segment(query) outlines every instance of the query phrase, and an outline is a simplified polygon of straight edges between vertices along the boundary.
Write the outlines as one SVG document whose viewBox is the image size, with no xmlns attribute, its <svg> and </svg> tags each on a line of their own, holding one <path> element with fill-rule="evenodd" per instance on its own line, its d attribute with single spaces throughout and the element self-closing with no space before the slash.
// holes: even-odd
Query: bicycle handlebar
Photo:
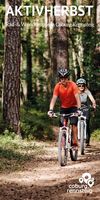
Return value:
<svg viewBox="0 0 100 200">
<path fill-rule="evenodd" d="M 91 105 L 84 105 L 84 103 L 81 107 L 81 111 L 82 110 L 86 111 L 90 109 L 92 112 L 94 110 L 95 111 L 97 107 L 98 108 L 100 106 L 96 105 L 96 108 L 92 108 L 94 107 Z"/>
<path fill-rule="evenodd" d="M 80 113 L 76 112 L 68 114 L 62 114 L 58 112 L 56 113 L 52 113 L 52 118 L 57 118 L 58 116 L 65 117 L 73 117 L 74 116 L 78 117 L 82 116 L 80 117 L 84 116 L 83 113 L 83 111 L 87 111 L 89 108 L 93 108 L 92 105 L 86 106 L 88 105 L 83 105 L 80 109 Z"/>
<path fill-rule="evenodd" d="M 57 118 L 58 116 L 65 117 L 69 117 L 78 116 L 80 114 L 76 113 L 65 114 L 57 113 L 53 113 L 53 116 L 51 117 Z"/>
</svg>

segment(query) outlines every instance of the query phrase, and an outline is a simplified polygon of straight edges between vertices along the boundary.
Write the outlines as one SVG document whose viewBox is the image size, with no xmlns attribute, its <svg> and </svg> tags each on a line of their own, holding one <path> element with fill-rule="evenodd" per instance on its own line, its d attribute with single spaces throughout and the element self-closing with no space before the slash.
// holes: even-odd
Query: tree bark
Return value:
<svg viewBox="0 0 100 200">
<path fill-rule="evenodd" d="M 95 92 L 95 96 L 97 104 L 99 105 L 100 103 L 100 84 L 99 86 L 100 80 L 100 70 L 99 72 L 100 66 L 100 47 L 99 42 L 100 38 L 99 40 L 100 34 L 100 0 L 97 0 L 95 3 L 95 11 L 96 9 L 95 16 L 95 21 L 96 37 L 96 47 L 94 53 L 94 59 L 95 75 L 95 80 L 96 78 L 95 83 L 96 86 L 94 88 Z"/>
<path fill-rule="evenodd" d="M 19 112 L 20 106 L 20 66 L 21 50 L 20 31 L 20 27 L 21 25 L 20 20 L 20 16 L 16 16 L 8 15 L 5 20 L 5 40 L 4 53 L 5 51 L 4 58 L 4 75 L 3 94 L 3 116 L 4 120 L 8 127 L 10 126 L 13 130 L 15 132 L 18 134 L 20 134 L 20 116 Z M 16 5 L 20 6 L 21 4 L 21 0 L 11 0 L 13 1 L 6 0 L 6 8 L 10 5 L 14 10 L 14 6 Z"/>
<path fill-rule="evenodd" d="M 100 34 L 100 0 L 97 0 L 97 14 L 96 18 L 97 22 L 97 33 Z"/>
<path fill-rule="evenodd" d="M 52 37 L 52 61 L 53 75 L 57 74 L 57 69 L 60 68 L 68 68 L 68 39 L 67 28 L 63 25 L 66 24 L 67 20 L 66 16 L 58 16 L 60 17 L 54 16 L 54 27 Z M 55 0 L 54 3 L 55 6 L 59 6 L 66 5 L 66 1 L 64 0 Z M 62 27 L 61 25 L 62 23 Z"/>
<path fill-rule="evenodd" d="M 31 44 L 31 31 L 29 28 L 27 35 L 27 46 L 26 44 L 27 48 L 26 49 L 27 53 L 26 51 L 27 55 L 27 75 L 26 73 L 27 79 L 27 99 L 31 101 L 32 101 L 33 96 L 32 89 L 32 59 Z"/>
</svg>

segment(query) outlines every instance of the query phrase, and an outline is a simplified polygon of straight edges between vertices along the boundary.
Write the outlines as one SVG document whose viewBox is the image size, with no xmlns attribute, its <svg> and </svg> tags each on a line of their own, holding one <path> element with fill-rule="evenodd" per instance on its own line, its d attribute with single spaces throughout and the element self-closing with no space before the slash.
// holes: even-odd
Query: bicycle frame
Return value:
<svg viewBox="0 0 100 200">
<path fill-rule="evenodd" d="M 65 147 L 66 149 L 70 149 L 71 147 L 71 128 L 69 118 L 68 120 L 64 119 L 64 122 L 62 127 L 60 127 L 60 132 L 59 133 L 65 134 L 66 138 L 66 146 Z"/>
<path fill-rule="evenodd" d="M 68 157 L 68 153 L 70 150 L 70 154 L 71 160 L 75 161 L 77 160 L 78 150 L 78 149 L 72 147 L 72 131 L 70 123 L 70 121 L 69 117 L 74 116 L 72 115 L 76 116 L 75 113 L 67 114 L 56 114 L 55 112 L 54 117 L 57 117 L 57 115 L 63 117 L 63 125 L 64 126 L 60 127 L 60 129 L 58 137 L 58 159 L 59 163 L 61 166 L 65 166 L 67 163 Z M 69 119 L 65 119 L 66 116 Z"/>
</svg>

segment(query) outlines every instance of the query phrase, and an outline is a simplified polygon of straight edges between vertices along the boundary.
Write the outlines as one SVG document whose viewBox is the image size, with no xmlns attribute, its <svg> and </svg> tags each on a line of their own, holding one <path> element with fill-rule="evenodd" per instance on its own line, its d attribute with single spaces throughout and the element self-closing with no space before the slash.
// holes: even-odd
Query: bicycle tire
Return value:
<svg viewBox="0 0 100 200">
<path fill-rule="evenodd" d="M 72 161 L 76 161 L 78 156 L 78 149 L 75 149 L 73 146 L 73 137 L 71 132 L 71 143 L 70 156 Z"/>
<path fill-rule="evenodd" d="M 64 133 L 62 132 L 59 133 L 58 144 L 58 159 L 60 166 L 64 166 L 67 165 L 68 155 L 68 149 L 66 147 L 66 137 Z"/>
<path fill-rule="evenodd" d="M 80 123 L 82 124 L 80 124 L 81 126 L 80 139 L 80 151 L 81 155 L 84 155 L 84 121 L 82 119 Z"/>
</svg>

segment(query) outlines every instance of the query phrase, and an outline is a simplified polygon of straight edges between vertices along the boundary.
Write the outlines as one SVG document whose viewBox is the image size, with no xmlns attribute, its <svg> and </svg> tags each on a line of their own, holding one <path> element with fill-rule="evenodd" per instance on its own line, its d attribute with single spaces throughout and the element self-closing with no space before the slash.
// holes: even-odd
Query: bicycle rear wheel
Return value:
<svg viewBox="0 0 100 200">
<path fill-rule="evenodd" d="M 63 166 L 67 165 L 68 155 L 68 148 L 66 148 L 66 134 L 62 132 L 59 133 L 58 144 L 58 159 L 60 166 Z"/>
<path fill-rule="evenodd" d="M 75 147 L 74 149 L 73 144 L 73 136 L 71 132 L 71 143 L 70 156 L 72 161 L 76 161 L 78 156 L 78 148 Z"/>
</svg>

